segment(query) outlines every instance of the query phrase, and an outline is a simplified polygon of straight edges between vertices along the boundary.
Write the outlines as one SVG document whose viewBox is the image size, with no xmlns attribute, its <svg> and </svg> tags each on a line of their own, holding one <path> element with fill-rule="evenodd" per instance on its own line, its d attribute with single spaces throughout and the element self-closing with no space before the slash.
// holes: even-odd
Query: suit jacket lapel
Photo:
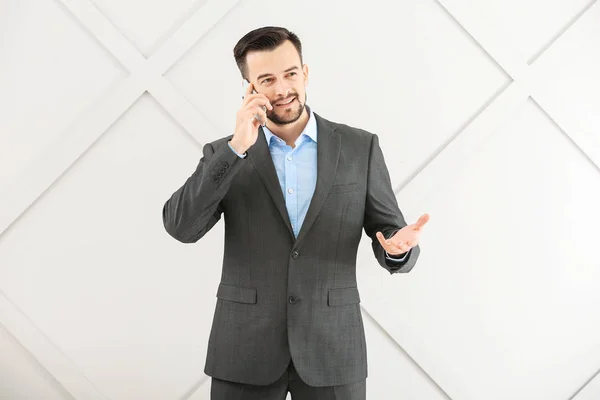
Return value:
<svg viewBox="0 0 600 400">
<path fill-rule="evenodd" d="M 335 178 L 341 145 L 341 136 L 328 123 L 315 113 L 313 113 L 317 122 L 317 177 L 316 186 L 307 213 L 296 241 L 297 244 L 310 228 L 316 219 L 326 199 Z M 290 233 L 294 237 L 293 231 L 277 175 L 262 127 L 259 127 L 259 134 L 256 143 L 247 151 L 249 160 L 253 163 L 284 221 Z"/>
<path fill-rule="evenodd" d="M 247 150 L 248 157 L 258 172 L 264 184 L 272 198 L 276 207 L 281 215 L 293 238 L 294 235 L 282 192 L 279 181 L 262 127 L 259 127 L 259 131 L 257 141 L 251 148 Z"/>
<path fill-rule="evenodd" d="M 315 113 L 313 113 L 317 122 L 317 178 L 315 190 L 296 242 L 300 242 L 315 221 L 325 201 L 333 183 L 336 174 L 341 144 L 341 136 L 328 123 Z"/>
</svg>

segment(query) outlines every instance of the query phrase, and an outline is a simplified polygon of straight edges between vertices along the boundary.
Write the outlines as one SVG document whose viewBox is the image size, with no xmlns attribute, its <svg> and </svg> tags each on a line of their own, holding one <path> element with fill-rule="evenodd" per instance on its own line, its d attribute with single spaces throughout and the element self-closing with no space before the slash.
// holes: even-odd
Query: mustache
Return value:
<svg viewBox="0 0 600 400">
<path fill-rule="evenodd" d="M 294 93 L 290 93 L 287 97 L 282 97 L 275 100 L 270 103 L 272 104 L 276 104 L 287 100 L 296 97 L 298 97 L 298 95 L 295 91 Z"/>
</svg>

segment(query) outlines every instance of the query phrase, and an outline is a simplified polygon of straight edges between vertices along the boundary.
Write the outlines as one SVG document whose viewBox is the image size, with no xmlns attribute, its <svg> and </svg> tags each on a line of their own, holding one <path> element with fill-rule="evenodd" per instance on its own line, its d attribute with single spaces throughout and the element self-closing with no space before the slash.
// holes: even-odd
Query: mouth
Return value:
<svg viewBox="0 0 600 400">
<path fill-rule="evenodd" d="M 290 106 L 291 105 L 296 101 L 296 97 L 295 97 L 288 99 L 277 103 L 276 102 L 275 107 L 281 108 L 285 108 Z"/>
</svg>

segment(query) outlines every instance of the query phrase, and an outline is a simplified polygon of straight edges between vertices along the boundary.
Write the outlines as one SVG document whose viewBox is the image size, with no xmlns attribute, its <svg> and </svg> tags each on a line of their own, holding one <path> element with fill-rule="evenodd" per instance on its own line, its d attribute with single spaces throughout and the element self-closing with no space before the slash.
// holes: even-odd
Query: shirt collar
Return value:
<svg viewBox="0 0 600 400">
<path fill-rule="evenodd" d="M 303 136 L 306 136 L 311 139 L 316 143 L 317 141 L 317 127 L 316 120 L 312 111 L 307 105 L 306 108 L 309 114 L 309 119 L 304 129 L 295 144 L 299 144 L 303 140 Z M 268 145 L 271 146 L 271 139 L 275 136 L 266 126 L 262 128 Z"/>
</svg>

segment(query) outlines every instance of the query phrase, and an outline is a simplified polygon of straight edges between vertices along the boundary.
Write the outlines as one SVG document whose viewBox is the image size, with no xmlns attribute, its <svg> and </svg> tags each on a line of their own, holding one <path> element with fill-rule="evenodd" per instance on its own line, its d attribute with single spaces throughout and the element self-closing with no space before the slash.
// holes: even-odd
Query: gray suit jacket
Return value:
<svg viewBox="0 0 600 400">
<path fill-rule="evenodd" d="M 225 380 L 257 385 L 271 384 L 282 375 L 292 359 L 300 377 L 311 386 L 330 386 L 350 383 L 367 377 L 367 352 L 356 277 L 356 255 L 363 228 L 372 241 L 374 254 L 380 265 L 391 273 L 406 273 L 412 269 L 419 255 L 420 247 L 414 247 L 402 263 L 388 261 L 375 235 L 380 230 L 386 237 L 406 224 L 395 197 L 377 136 L 363 130 L 331 122 L 314 113 L 317 120 L 317 162 L 318 176 L 315 191 L 298 237 L 294 236 L 277 176 L 262 128 L 255 144 L 247 152 L 247 158 L 241 159 L 226 145 L 231 135 L 205 145 L 197 169 L 164 205 L 162 217 L 166 231 L 178 241 L 191 244 L 202 238 L 224 215 L 225 239 L 221 281 L 217 290 L 217 302 L 209 340 L 205 371 L 207 375 Z"/>
</svg>

